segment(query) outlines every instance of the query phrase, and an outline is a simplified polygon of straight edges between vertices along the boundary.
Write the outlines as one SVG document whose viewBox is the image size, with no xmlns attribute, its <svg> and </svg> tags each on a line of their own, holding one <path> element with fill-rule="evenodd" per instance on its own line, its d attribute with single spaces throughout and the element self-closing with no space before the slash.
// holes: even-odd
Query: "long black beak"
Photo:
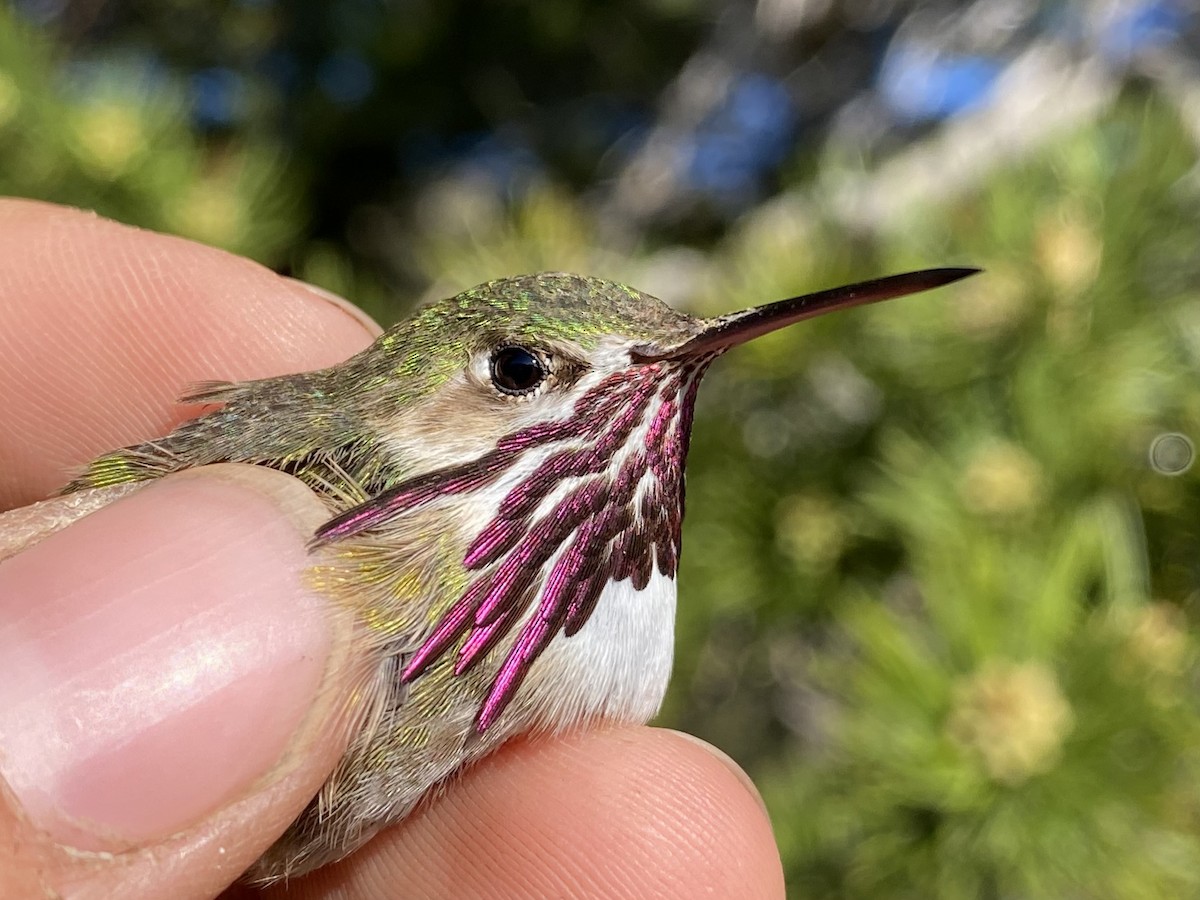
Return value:
<svg viewBox="0 0 1200 900">
<path fill-rule="evenodd" d="M 632 355 L 634 362 L 645 363 L 720 352 L 785 326 L 831 312 L 924 291 L 951 283 L 979 272 L 978 268 L 937 268 L 899 274 L 795 297 L 711 319 L 703 331 L 676 347 L 661 350 L 651 347 L 635 350 Z"/>
</svg>

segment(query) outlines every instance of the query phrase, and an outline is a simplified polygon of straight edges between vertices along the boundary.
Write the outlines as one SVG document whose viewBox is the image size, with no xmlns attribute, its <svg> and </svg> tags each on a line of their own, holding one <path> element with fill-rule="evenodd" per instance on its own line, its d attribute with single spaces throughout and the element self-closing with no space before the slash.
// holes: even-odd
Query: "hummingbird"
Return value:
<svg viewBox="0 0 1200 900">
<path fill-rule="evenodd" d="M 187 468 L 227 461 L 273 466 L 302 480 L 325 501 L 332 517 L 313 534 L 311 582 L 357 616 L 365 663 L 352 704 L 355 737 L 315 799 L 244 877 L 265 884 L 305 873 L 348 855 L 384 827 L 405 817 L 431 790 L 517 734 L 559 732 L 597 722 L 644 723 L 658 711 L 669 680 L 684 501 L 684 473 L 697 388 L 710 363 L 732 347 L 777 329 L 824 313 L 936 288 L 979 271 L 971 268 L 937 268 L 901 274 L 800 296 L 713 318 L 694 318 L 626 285 L 572 274 L 546 273 L 492 280 L 424 308 L 384 332 L 368 349 L 330 369 L 240 383 L 206 382 L 181 399 L 213 407 L 163 437 L 100 456 L 64 492 L 154 479 Z"/>
</svg>

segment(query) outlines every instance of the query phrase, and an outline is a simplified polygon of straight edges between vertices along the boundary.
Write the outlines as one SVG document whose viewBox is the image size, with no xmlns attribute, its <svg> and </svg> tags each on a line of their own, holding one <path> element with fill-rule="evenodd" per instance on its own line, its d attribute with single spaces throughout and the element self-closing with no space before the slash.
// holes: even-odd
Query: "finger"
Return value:
<svg viewBox="0 0 1200 900">
<path fill-rule="evenodd" d="M 6 426 L 0 430 L 0 511 L 44 497 L 67 481 L 74 470 L 104 451 L 163 434 L 189 413 L 175 401 L 188 384 L 206 380 L 242 380 L 317 368 L 339 362 L 366 345 L 378 330 L 366 318 L 321 294 L 249 261 L 202 245 L 131 228 L 77 210 L 26 201 L 0 200 L 0 400 Z"/>
<path fill-rule="evenodd" d="M 780 858 L 761 802 L 738 769 L 698 741 L 667 730 L 623 727 L 508 745 L 464 774 L 442 796 L 347 860 L 267 894 L 290 900 L 336 896 L 346 898 L 504 898 L 509 897 L 778 898 L 784 895 Z M 255 896 L 246 890 L 229 894 L 229 898 Z"/>
<path fill-rule="evenodd" d="M 46 537 L 0 563 L 0 777 L 0 896 L 192 897 L 213 897 L 251 864 L 305 807 L 342 753 L 351 722 L 344 698 L 351 693 L 350 617 L 315 594 L 305 582 L 308 535 L 327 514 L 323 504 L 297 480 L 265 468 L 222 465 L 177 475 L 144 487 Z M 41 505 L 48 515 L 71 497 Z"/>
</svg>

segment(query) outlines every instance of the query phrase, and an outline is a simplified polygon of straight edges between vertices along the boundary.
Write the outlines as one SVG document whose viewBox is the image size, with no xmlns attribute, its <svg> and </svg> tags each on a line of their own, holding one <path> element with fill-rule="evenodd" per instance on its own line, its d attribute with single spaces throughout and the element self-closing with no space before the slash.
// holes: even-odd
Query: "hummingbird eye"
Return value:
<svg viewBox="0 0 1200 900">
<path fill-rule="evenodd" d="M 491 380 L 497 389 L 506 394 L 519 395 L 527 394 L 535 390 L 545 379 L 548 373 L 545 365 L 538 355 L 526 348 L 518 346 L 508 346 L 497 350 L 492 357 L 490 367 Z"/>
</svg>

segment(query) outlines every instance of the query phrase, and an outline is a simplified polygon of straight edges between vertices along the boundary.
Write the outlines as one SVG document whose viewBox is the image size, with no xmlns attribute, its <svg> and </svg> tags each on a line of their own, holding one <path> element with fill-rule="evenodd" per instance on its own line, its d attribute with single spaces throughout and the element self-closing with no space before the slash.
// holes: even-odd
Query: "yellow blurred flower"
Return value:
<svg viewBox="0 0 1200 900">
<path fill-rule="evenodd" d="M 1021 322 L 1029 306 L 1029 295 L 1025 282 L 1015 274 L 1002 268 L 994 271 L 990 269 L 985 283 L 968 282 L 952 301 L 952 307 L 955 323 L 960 331 L 973 337 L 985 338 L 1010 330 Z"/>
<path fill-rule="evenodd" d="M 847 529 L 844 518 L 832 500 L 826 497 L 813 494 L 795 494 L 781 500 L 776 509 L 776 542 L 781 551 L 799 563 L 816 568 L 826 568 L 838 559 L 846 543 Z"/>
<path fill-rule="evenodd" d="M 970 460 L 959 484 L 959 493 L 967 507 L 977 513 L 996 516 L 1008 516 L 1027 511 L 1039 503 L 1043 480 L 1042 471 L 1036 460 L 1020 447 L 1009 442 L 994 442 L 979 448 Z"/>
<path fill-rule="evenodd" d="M 1181 672 L 1188 658 L 1190 647 L 1186 616 L 1177 606 L 1162 601 L 1146 605 L 1137 611 L 1128 633 L 1127 648 L 1132 657 L 1145 668 L 1163 674 L 1177 674 Z"/>
<path fill-rule="evenodd" d="M 82 164 L 100 177 L 111 179 L 122 173 L 146 148 L 146 137 L 143 121 L 135 107 L 114 102 L 97 102 L 81 109 L 74 124 L 75 152 Z"/>
<path fill-rule="evenodd" d="M 1092 229 L 1085 223 L 1083 214 L 1077 210 L 1066 209 L 1058 211 L 1043 221 L 1037 231 L 1035 247 L 1039 264 L 1046 276 L 1060 291 L 1076 293 L 1090 286 L 1098 274 L 1103 250 L 1102 242 Z"/>
<path fill-rule="evenodd" d="M 235 247 L 242 236 L 245 223 L 245 210 L 242 202 L 230 184 L 210 179 L 196 182 L 169 206 L 167 212 L 174 230 L 183 235 L 214 245 L 229 248 Z"/>
<path fill-rule="evenodd" d="M 987 663 L 957 686 L 947 728 L 952 739 L 978 756 L 986 773 L 995 781 L 1013 786 L 1052 768 L 1060 758 L 1063 741 L 1073 726 L 1073 714 L 1053 672 L 1044 664 L 1037 662 L 1018 663 L 996 660 Z"/>
</svg>

